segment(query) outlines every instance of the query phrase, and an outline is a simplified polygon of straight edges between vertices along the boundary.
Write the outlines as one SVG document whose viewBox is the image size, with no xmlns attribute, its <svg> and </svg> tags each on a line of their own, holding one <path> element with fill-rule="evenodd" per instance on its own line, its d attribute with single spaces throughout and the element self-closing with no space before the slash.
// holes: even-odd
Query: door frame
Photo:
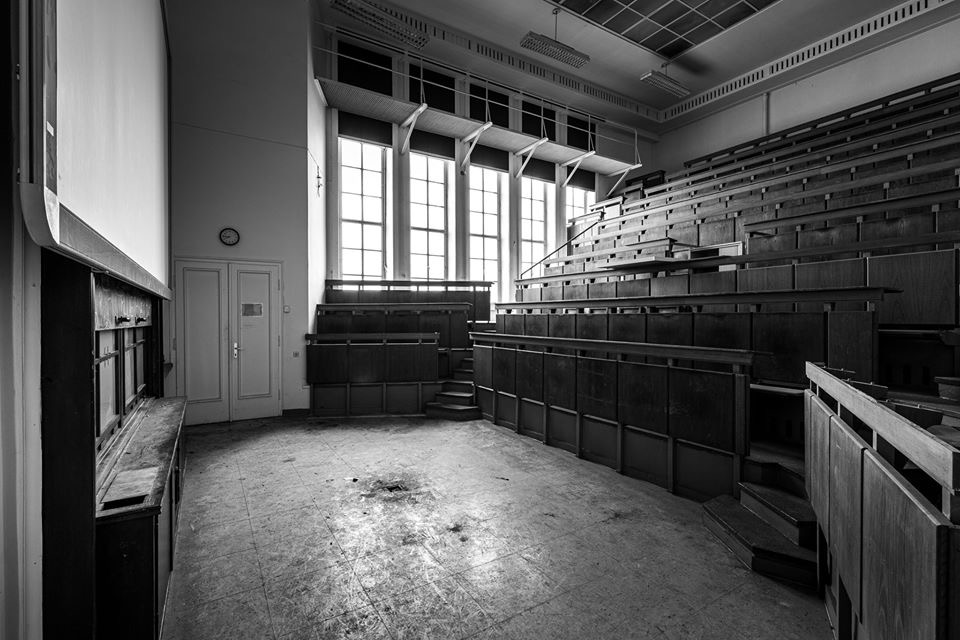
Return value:
<svg viewBox="0 0 960 640">
<path fill-rule="evenodd" d="M 225 320 L 227 373 L 227 385 L 225 402 L 227 403 L 227 422 L 234 421 L 234 409 L 232 400 L 233 368 L 230 363 L 232 342 L 236 329 L 233 325 L 231 303 L 235 294 L 229 273 L 231 265 L 242 265 L 276 267 L 278 276 L 278 288 L 277 303 L 271 311 L 272 321 L 276 329 L 274 333 L 278 340 L 277 353 L 277 362 L 273 374 L 277 382 L 277 402 L 273 416 L 282 415 L 283 389 L 283 358 L 284 340 L 281 309 L 284 303 L 283 276 L 283 263 L 279 261 L 248 259 L 223 259 L 209 258 L 175 257 L 173 261 L 174 281 L 174 296 L 172 301 L 174 324 L 172 351 L 175 355 L 174 369 L 176 394 L 185 397 L 185 368 L 187 363 L 184 354 L 184 326 L 186 319 L 183 315 L 181 269 L 183 265 L 216 266 L 224 270 L 227 289 L 225 294 L 227 311 Z"/>
</svg>

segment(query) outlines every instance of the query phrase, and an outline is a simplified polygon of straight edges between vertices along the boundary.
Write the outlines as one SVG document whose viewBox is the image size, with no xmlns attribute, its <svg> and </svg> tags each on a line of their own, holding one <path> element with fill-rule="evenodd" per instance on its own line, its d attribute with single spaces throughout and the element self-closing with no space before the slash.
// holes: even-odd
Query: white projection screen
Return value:
<svg viewBox="0 0 960 640">
<path fill-rule="evenodd" d="M 169 285 L 169 254 L 167 142 L 167 60 L 162 11 L 159 0 L 57 0 L 57 160 L 60 203 L 165 285 Z"/>
</svg>

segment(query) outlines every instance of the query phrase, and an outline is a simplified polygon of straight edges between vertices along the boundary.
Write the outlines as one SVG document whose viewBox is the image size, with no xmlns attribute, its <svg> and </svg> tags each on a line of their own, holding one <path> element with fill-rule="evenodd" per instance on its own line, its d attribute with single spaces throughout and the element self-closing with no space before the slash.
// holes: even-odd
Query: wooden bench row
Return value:
<svg viewBox="0 0 960 640">
<path fill-rule="evenodd" d="M 316 334 L 339 334 L 430 333 L 439 333 L 439 348 L 466 348 L 470 345 L 467 335 L 469 330 L 471 305 L 463 302 L 451 303 L 327 303 L 316 305 Z"/>
<path fill-rule="evenodd" d="M 953 74 L 940 79 L 795 126 L 686 161 L 683 170 L 667 175 L 667 184 L 689 175 L 715 171 L 725 166 L 748 158 L 769 154 L 802 144 L 814 142 L 833 135 L 854 136 L 861 132 L 863 127 L 875 123 L 894 124 L 902 120 L 908 120 L 919 111 L 928 107 L 938 108 L 945 103 L 953 105 L 960 94 L 960 74 Z"/>
<path fill-rule="evenodd" d="M 364 303 L 379 304 L 394 303 L 411 304 L 466 303 L 470 305 L 469 312 L 470 320 L 479 321 L 489 320 L 491 282 L 483 281 L 439 280 L 420 281 L 408 280 L 377 280 L 331 279 L 326 281 L 324 299 L 325 303 L 342 303 L 351 304 Z"/>
<path fill-rule="evenodd" d="M 742 457 L 748 453 L 749 382 L 745 374 L 629 361 L 625 357 L 664 356 L 671 362 L 692 356 L 690 349 L 650 345 L 473 333 L 475 381 L 480 408 L 488 419 L 594 462 L 605 465 L 626 474 L 663 486 L 676 493 L 700 500 L 736 491 Z M 730 349 L 699 350 L 700 359 L 711 355 L 717 363 L 725 361 L 732 368 L 749 362 L 751 354 Z"/>
</svg>

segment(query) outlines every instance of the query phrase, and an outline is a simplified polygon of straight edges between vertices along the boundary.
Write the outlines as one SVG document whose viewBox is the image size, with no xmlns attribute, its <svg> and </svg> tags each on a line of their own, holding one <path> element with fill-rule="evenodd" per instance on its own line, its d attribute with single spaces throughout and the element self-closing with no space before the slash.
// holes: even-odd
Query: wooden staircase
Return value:
<svg viewBox="0 0 960 640">
<path fill-rule="evenodd" d="M 425 413 L 428 417 L 458 421 L 468 421 L 482 418 L 480 408 L 476 404 L 475 391 L 473 381 L 473 357 L 464 357 L 453 371 L 453 379 L 444 381 L 441 391 L 437 393 L 433 402 L 425 403 Z"/>
<path fill-rule="evenodd" d="M 742 563 L 754 571 L 788 584 L 811 590 L 817 587 L 816 536 L 816 518 L 804 492 L 802 461 L 773 447 L 752 444 L 751 455 L 744 462 L 743 476 L 745 480 L 739 483 L 740 501 L 730 496 L 720 496 L 704 503 L 704 523 L 736 556 Z"/>
</svg>

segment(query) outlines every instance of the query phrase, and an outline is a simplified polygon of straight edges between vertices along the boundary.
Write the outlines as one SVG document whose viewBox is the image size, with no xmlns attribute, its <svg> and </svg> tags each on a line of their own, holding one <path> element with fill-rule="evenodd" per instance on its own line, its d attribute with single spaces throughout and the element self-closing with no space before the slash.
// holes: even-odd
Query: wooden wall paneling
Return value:
<svg viewBox="0 0 960 640">
<path fill-rule="evenodd" d="M 647 314 L 639 313 L 615 313 L 608 316 L 608 338 L 613 341 L 636 342 L 647 342 L 646 331 L 646 322 Z"/>
<path fill-rule="evenodd" d="M 668 368 L 664 366 L 622 362 L 618 363 L 618 419 L 621 423 L 646 430 L 663 434 L 668 434 Z"/>
<path fill-rule="evenodd" d="M 528 400 L 521 395 L 518 395 L 519 408 L 518 423 L 518 431 L 522 434 L 542 440 L 544 439 L 545 435 L 546 405 Z"/>
<path fill-rule="evenodd" d="M 617 297 L 617 282 L 598 282 L 588 284 L 588 298 L 613 298 Z"/>
<path fill-rule="evenodd" d="M 517 350 L 514 348 L 494 347 L 492 358 L 492 385 L 494 389 L 511 394 L 516 394 L 517 354 Z"/>
<path fill-rule="evenodd" d="M 524 327 L 524 335 L 545 337 L 548 336 L 548 321 L 549 315 L 540 313 L 525 314 Z"/>
<path fill-rule="evenodd" d="M 412 312 L 407 311 L 395 312 L 392 311 L 386 314 L 385 323 L 385 328 L 386 332 L 395 333 L 415 333 L 419 332 L 419 318 L 417 314 Z"/>
<path fill-rule="evenodd" d="M 735 489 L 734 476 L 734 455 L 674 439 L 673 466 L 673 492 L 679 495 L 701 501 L 721 495 L 733 495 Z"/>
<path fill-rule="evenodd" d="M 542 300 L 543 287 L 537 286 L 528 286 L 522 288 L 519 290 L 520 296 L 520 301 L 527 302 L 538 302 Z"/>
<path fill-rule="evenodd" d="M 588 415 L 583 415 L 581 419 L 581 430 L 578 455 L 585 459 L 618 470 L 618 451 L 619 429 L 617 423 L 601 419 Z"/>
<path fill-rule="evenodd" d="M 577 394 L 576 390 L 577 374 L 576 357 L 562 354 L 545 353 L 543 358 L 544 378 L 544 401 L 548 404 L 566 409 L 570 411 L 576 411 L 576 404 Z"/>
<path fill-rule="evenodd" d="M 525 317 L 530 314 L 513 313 L 502 315 L 503 321 L 503 330 L 500 332 L 512 335 L 525 335 Z"/>
<path fill-rule="evenodd" d="M 548 314 L 548 333 L 549 337 L 576 338 L 576 314 L 561 314 Z M 555 352 L 560 353 L 574 354 L 573 350 L 558 348 Z"/>
<path fill-rule="evenodd" d="M 689 293 L 689 280 L 687 274 L 678 274 L 658 277 L 650 279 L 650 296 L 656 296 L 685 295 Z"/>
<path fill-rule="evenodd" d="M 380 382 L 385 379 L 386 359 L 385 345 L 380 343 L 360 343 L 354 342 L 349 346 L 348 357 L 349 383 L 365 383 Z"/>
<path fill-rule="evenodd" d="M 565 284 L 563 287 L 563 300 L 580 300 L 588 297 L 588 289 L 586 284 Z"/>
<path fill-rule="evenodd" d="M 797 233 L 797 240 L 798 248 L 802 249 L 816 247 L 822 247 L 826 248 L 856 243 L 859 239 L 859 228 L 857 224 L 838 224 L 836 225 L 803 230 Z M 840 259 L 857 258 L 856 251 L 848 253 L 842 253 L 831 256 Z"/>
<path fill-rule="evenodd" d="M 480 345 L 475 345 L 473 349 L 474 365 L 474 381 L 476 385 L 488 388 L 493 388 L 493 347 Z"/>
<path fill-rule="evenodd" d="M 55 638 L 93 638 L 95 634 L 95 545 L 96 461 L 94 409 L 95 382 L 93 360 L 94 338 L 93 279 L 90 268 L 44 249 L 41 256 L 41 377 L 42 499 L 41 507 L 44 561 L 42 586 L 44 636 Z"/>
<path fill-rule="evenodd" d="M 694 246 L 701 245 L 699 234 L 700 229 L 700 225 L 693 221 L 683 223 L 679 223 L 671 226 L 667 231 L 667 235 L 675 241 Z"/>
<path fill-rule="evenodd" d="M 830 417 L 829 432 L 828 491 L 829 501 L 829 526 L 825 528 L 834 560 L 834 566 L 845 586 L 854 611 L 860 616 L 861 611 L 861 556 L 862 454 L 868 445 L 845 423 L 835 415 Z"/>
<path fill-rule="evenodd" d="M 735 234 L 736 228 L 735 219 L 731 218 L 722 220 L 713 220 L 708 222 L 704 222 L 699 225 L 699 245 L 703 246 L 726 243 L 735 241 Z"/>
<path fill-rule="evenodd" d="M 485 288 L 474 291 L 474 301 L 470 311 L 471 319 L 479 321 L 485 321 L 489 320 L 491 309 L 491 294 L 489 289 Z"/>
<path fill-rule="evenodd" d="M 650 433 L 625 425 L 623 436 L 622 470 L 625 475 L 656 484 L 662 487 L 667 487 L 668 483 L 667 475 L 668 471 L 667 459 L 669 454 L 668 437 Z"/>
<path fill-rule="evenodd" d="M 807 495 L 821 527 L 825 533 L 830 531 L 829 490 L 830 468 L 830 438 L 831 418 L 834 414 L 826 404 L 812 392 L 807 390 L 804 395 L 806 419 L 805 430 L 805 482 Z"/>
<path fill-rule="evenodd" d="M 851 378 L 869 383 L 878 379 L 878 361 L 877 357 L 878 339 L 876 316 L 875 311 L 834 311 L 826 313 L 827 331 L 827 345 L 826 362 L 829 367 L 849 370 L 856 373 Z"/>
<path fill-rule="evenodd" d="M 422 369 L 419 362 L 420 350 L 420 345 L 413 343 L 386 343 L 386 375 L 385 380 L 389 382 L 408 382 L 421 380 Z"/>
<path fill-rule="evenodd" d="M 753 313 L 753 333 L 752 348 L 757 351 L 768 352 L 773 355 L 757 354 L 754 366 L 754 377 L 758 379 L 782 382 L 805 383 L 804 361 L 821 362 L 825 361 L 825 322 L 823 313 L 799 313 Z"/>
<path fill-rule="evenodd" d="M 324 385 L 312 385 L 311 411 L 314 415 L 321 416 L 344 416 L 348 414 L 347 406 L 347 397 L 348 393 L 347 384 Z"/>
<path fill-rule="evenodd" d="M 879 339 L 879 382 L 885 385 L 936 394 L 937 390 L 935 380 L 936 376 L 957 376 L 958 372 L 955 361 L 955 348 L 942 343 L 938 336 L 919 336 L 880 334 Z"/>
<path fill-rule="evenodd" d="M 771 253 L 779 251 L 791 250 L 797 248 L 797 235 L 795 231 L 789 230 L 791 225 L 787 225 L 784 229 L 778 229 L 779 233 L 773 236 L 754 236 L 746 240 L 747 246 L 746 253 L 750 254 Z"/>
<path fill-rule="evenodd" d="M 506 318 L 513 314 L 502 313 L 498 313 L 495 317 L 495 322 L 496 332 L 501 334 L 506 333 L 505 327 L 506 325 Z"/>
<path fill-rule="evenodd" d="M 350 415 L 372 415 L 384 413 L 384 384 L 352 384 L 349 389 L 349 411 Z"/>
<path fill-rule="evenodd" d="M 676 313 L 670 313 L 653 313 L 647 314 L 647 342 L 658 344 L 677 345 L 693 345 L 693 314 L 688 312 Z M 693 364 L 687 361 L 678 361 L 678 365 L 687 366 Z M 648 363 L 659 359 L 648 358 Z M 664 361 L 659 358 L 660 363 Z"/>
<path fill-rule="evenodd" d="M 578 450 L 577 443 L 578 416 L 576 412 L 552 406 L 547 406 L 547 429 L 545 441 L 548 444 L 576 454 Z"/>
<path fill-rule="evenodd" d="M 650 288 L 651 278 L 637 278 L 629 280 L 624 280 L 617 283 L 617 297 L 641 297 L 650 295 Z"/>
<path fill-rule="evenodd" d="M 865 241 L 892 238 L 901 238 L 929 234 L 936 232 L 936 218 L 934 213 L 930 212 L 928 207 L 926 213 L 911 212 L 896 212 L 902 214 L 889 218 L 863 222 L 861 226 L 861 239 Z M 913 249 L 925 251 L 934 250 L 934 246 Z"/>
<path fill-rule="evenodd" d="M 478 405 L 484 418 L 493 421 L 493 403 L 494 392 L 492 390 L 478 387 L 476 389 L 476 396 Z"/>
<path fill-rule="evenodd" d="M 307 381 L 311 384 L 319 384 L 341 382 L 346 382 L 348 367 L 347 345 L 343 344 L 336 345 L 330 344 L 315 344 L 306 346 L 307 366 Z"/>
<path fill-rule="evenodd" d="M 692 273 L 689 277 L 689 288 L 691 294 L 708 293 L 718 293 L 735 292 L 737 285 L 737 272 L 733 270 L 702 273 Z M 708 310 L 716 313 L 736 311 L 736 305 L 711 305 Z"/>
<path fill-rule="evenodd" d="M 945 638 L 946 623 L 949 618 L 948 606 L 956 606 L 956 594 L 948 601 L 943 577 L 949 561 L 948 551 L 949 521 L 935 509 L 885 461 L 871 449 L 863 453 L 863 556 L 862 579 L 862 622 L 869 638 Z"/>
<path fill-rule="evenodd" d="M 728 451 L 733 451 L 735 442 L 734 379 L 733 374 L 729 374 L 671 367 L 669 371 L 668 393 L 669 403 L 669 433 L 671 437 Z"/>
<path fill-rule="evenodd" d="M 692 330 L 693 336 L 692 344 L 697 346 L 742 349 L 747 350 L 751 349 L 752 336 L 751 313 L 724 313 L 702 312 L 692 315 L 693 326 Z"/>
<path fill-rule="evenodd" d="M 868 285 L 889 287 L 903 290 L 898 294 L 891 294 L 878 304 L 880 325 L 921 325 L 954 326 L 958 325 L 958 309 L 957 254 L 955 250 L 940 251 L 893 255 L 868 258 Z"/>
<path fill-rule="evenodd" d="M 517 420 L 518 398 L 513 394 L 496 391 L 495 419 L 494 420 L 495 424 L 506 426 L 517 431 Z"/>
<path fill-rule="evenodd" d="M 516 393 L 519 397 L 539 402 L 543 402 L 543 362 L 544 354 L 540 351 L 531 351 L 522 349 L 516 351 L 516 367 L 517 371 L 516 382 Z"/>
<path fill-rule="evenodd" d="M 451 332 L 450 315 L 441 311 L 423 311 L 419 313 L 419 332 L 424 333 L 435 333 L 439 334 L 439 347 L 451 347 Z"/>
<path fill-rule="evenodd" d="M 541 287 L 541 301 L 558 301 L 563 299 L 563 286 L 558 283 L 551 283 Z"/>
<path fill-rule="evenodd" d="M 617 361 L 602 358 L 582 357 L 577 357 L 577 408 L 580 413 L 615 421 L 617 420 Z"/>
<path fill-rule="evenodd" d="M 355 290 L 350 290 L 331 288 L 327 288 L 324 293 L 324 302 L 333 304 L 346 303 L 355 303 L 359 301 L 359 291 Z"/>
<path fill-rule="evenodd" d="M 420 401 L 419 384 L 387 384 L 385 391 L 385 412 L 389 414 L 414 414 L 422 412 L 424 404 Z"/>
<path fill-rule="evenodd" d="M 351 322 L 351 326 L 350 331 L 354 333 L 382 333 L 386 331 L 386 314 L 382 311 L 364 311 L 352 313 Z"/>
<path fill-rule="evenodd" d="M 790 265 L 780 265 L 782 266 L 754 267 L 738 270 L 737 292 L 750 292 L 774 290 L 789 290 L 794 288 L 794 267 Z M 762 310 L 767 312 L 792 311 L 793 305 L 789 303 L 778 303 L 774 304 L 764 305 Z M 749 305 L 740 305 L 742 311 L 749 311 Z"/>
<path fill-rule="evenodd" d="M 448 313 L 450 335 L 449 346 L 456 348 L 468 348 L 470 344 L 468 333 L 469 331 L 469 313 L 466 309 L 461 311 L 452 311 Z"/>
<path fill-rule="evenodd" d="M 866 258 L 855 258 L 851 259 L 804 263 L 795 267 L 796 289 L 807 289 L 866 286 Z M 838 310 L 859 311 L 864 310 L 864 304 L 853 302 L 840 302 L 834 308 Z M 823 303 L 801 303 L 797 305 L 799 311 L 823 311 Z"/>
<path fill-rule="evenodd" d="M 316 329 L 318 333 L 350 333 L 352 321 L 350 312 L 319 312 L 317 315 Z"/>
<path fill-rule="evenodd" d="M 435 342 L 419 344 L 419 361 L 420 373 L 419 380 L 424 381 L 436 381 L 440 379 L 439 368 L 439 359 L 438 344 Z"/>
<path fill-rule="evenodd" d="M 576 315 L 576 337 L 581 339 L 604 340 L 608 340 L 608 319 L 611 314 L 601 313 L 580 313 Z"/>
</svg>

